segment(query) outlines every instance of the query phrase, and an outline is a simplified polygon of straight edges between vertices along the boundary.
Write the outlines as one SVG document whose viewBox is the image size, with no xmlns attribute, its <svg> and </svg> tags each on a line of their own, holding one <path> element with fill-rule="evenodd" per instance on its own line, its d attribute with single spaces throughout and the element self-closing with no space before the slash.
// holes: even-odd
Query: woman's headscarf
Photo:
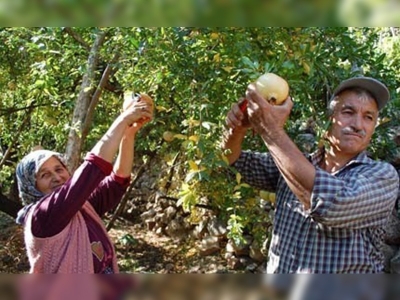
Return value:
<svg viewBox="0 0 400 300">
<path fill-rule="evenodd" d="M 55 152 L 47 150 L 37 150 L 30 153 L 23 158 L 18 164 L 16 170 L 16 174 L 18 186 L 19 195 L 25 208 L 21 211 L 17 219 L 18 223 L 18 218 L 22 217 L 31 205 L 37 202 L 41 198 L 45 195 L 36 188 L 36 174 L 40 169 L 44 162 L 45 162 L 51 157 L 56 157 L 66 168 L 66 163 L 64 158 L 62 154 Z"/>
</svg>

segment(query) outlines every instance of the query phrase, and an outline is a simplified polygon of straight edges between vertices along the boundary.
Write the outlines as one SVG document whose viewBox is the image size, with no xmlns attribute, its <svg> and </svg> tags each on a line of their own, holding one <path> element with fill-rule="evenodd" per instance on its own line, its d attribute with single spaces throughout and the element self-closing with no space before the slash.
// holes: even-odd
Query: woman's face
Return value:
<svg viewBox="0 0 400 300">
<path fill-rule="evenodd" d="M 49 194 L 50 193 L 65 183 L 70 177 L 68 170 L 64 166 L 57 158 L 52 156 L 46 161 L 43 164 L 39 170 L 36 175 L 36 188 L 41 192 L 45 194 Z"/>
</svg>

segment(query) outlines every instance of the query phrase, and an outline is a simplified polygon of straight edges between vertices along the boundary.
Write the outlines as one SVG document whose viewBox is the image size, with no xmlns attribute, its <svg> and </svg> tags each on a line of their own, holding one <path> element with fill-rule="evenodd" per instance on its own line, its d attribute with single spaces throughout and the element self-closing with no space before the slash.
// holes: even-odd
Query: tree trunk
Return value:
<svg viewBox="0 0 400 300">
<path fill-rule="evenodd" d="M 18 211 L 22 208 L 22 205 L 19 203 L 15 201 L 13 201 L 4 195 L 0 192 L 0 211 L 1 211 L 9 215 L 14 218 L 18 217 L 17 216 Z"/>
<path fill-rule="evenodd" d="M 83 77 L 79 95 L 75 105 L 71 127 L 69 132 L 67 145 L 66 148 L 67 165 L 72 173 L 77 167 L 80 161 L 80 156 L 82 149 L 83 142 L 82 136 L 83 126 L 84 126 L 94 88 L 98 84 L 95 84 L 95 79 L 99 56 L 99 51 L 105 40 L 106 32 L 102 31 L 97 34 L 97 36 L 89 54 L 87 65 L 87 70 Z"/>
</svg>

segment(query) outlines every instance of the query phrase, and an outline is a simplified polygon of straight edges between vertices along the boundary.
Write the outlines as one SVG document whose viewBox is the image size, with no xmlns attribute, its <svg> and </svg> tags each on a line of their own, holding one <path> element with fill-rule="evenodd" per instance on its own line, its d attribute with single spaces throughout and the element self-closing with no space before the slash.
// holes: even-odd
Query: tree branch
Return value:
<svg viewBox="0 0 400 300">
<path fill-rule="evenodd" d="M 132 181 L 124 195 L 119 204 L 114 214 L 109 222 L 106 228 L 108 232 L 112 227 L 114 223 L 125 207 L 130 195 L 130 193 L 133 189 L 138 179 L 144 173 L 145 169 L 146 166 L 147 168 L 148 162 L 147 164 L 143 164 L 139 169 L 135 177 Z"/>
<path fill-rule="evenodd" d="M 131 183 L 120 202 L 114 214 L 109 222 L 106 227 L 107 231 L 109 231 L 118 217 L 123 211 L 129 199 L 130 193 L 133 189 L 137 181 L 140 177 L 145 171 L 146 168 L 151 164 L 157 153 L 155 151 L 152 156 L 148 159 L 146 163 L 145 163 L 141 166 L 136 174 L 135 178 L 133 179 Z"/>
<path fill-rule="evenodd" d="M 66 32 L 74 39 L 80 44 L 87 50 L 90 51 L 91 49 L 90 45 L 86 43 L 82 37 L 70 27 L 65 27 L 64 30 Z"/>
<path fill-rule="evenodd" d="M 15 134 L 2 159 L 0 162 L 0 170 L 9 157 L 14 146 L 20 136 L 20 133 L 24 130 L 26 129 L 26 125 L 30 119 L 31 115 L 32 112 L 35 106 L 30 106 L 30 107 L 27 114 L 26 113 L 25 117 L 18 130 Z"/>
<path fill-rule="evenodd" d="M 1 114 L 0 115 L 8 115 L 22 110 L 26 110 L 30 111 L 34 109 L 34 108 L 47 106 L 51 104 L 49 103 L 43 103 L 45 104 L 40 104 L 32 105 L 20 108 L 12 108 L 0 109 Z"/>
<path fill-rule="evenodd" d="M 114 67 L 113 67 L 119 59 L 120 55 L 120 51 L 116 51 L 116 53 L 113 58 L 112 60 L 107 66 L 103 73 L 100 81 L 92 97 L 88 108 L 86 117 L 84 123 L 82 127 L 82 138 L 81 136 L 82 141 L 84 141 L 89 131 L 92 121 L 95 108 L 98 103 L 100 97 L 103 90 L 109 79 L 110 75 L 114 73 Z"/>
</svg>

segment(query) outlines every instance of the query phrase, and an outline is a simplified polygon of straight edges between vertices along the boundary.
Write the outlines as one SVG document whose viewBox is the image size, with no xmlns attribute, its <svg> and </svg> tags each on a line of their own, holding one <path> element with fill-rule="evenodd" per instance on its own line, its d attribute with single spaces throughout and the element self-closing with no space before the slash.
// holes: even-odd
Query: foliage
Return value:
<svg viewBox="0 0 400 300">
<path fill-rule="evenodd" d="M 90 133 L 85 142 L 83 152 L 88 151 L 103 133 L 122 106 L 121 89 L 147 92 L 154 98 L 156 105 L 156 119 L 139 133 L 136 146 L 138 161 L 146 161 L 151 153 L 165 160 L 171 173 L 159 171 L 159 188 L 178 198 L 183 208 L 190 213 L 188 220 L 196 224 L 200 216 L 199 205 L 207 205 L 229 225 L 230 237 L 239 241 L 243 233 L 253 233 L 260 242 L 266 235 L 265 224 L 271 221 L 261 207 L 262 198 L 259 192 L 243 183 L 239 174 L 230 169 L 219 146 L 226 114 L 233 103 L 243 96 L 247 85 L 265 71 L 272 71 L 287 79 L 295 105 L 286 130 L 295 141 L 305 130 L 313 131 L 317 137 L 314 148 L 327 126 L 325 109 L 333 89 L 342 79 L 361 74 L 377 77 L 388 84 L 394 99 L 382 113 L 381 126 L 377 127 L 376 138 L 369 149 L 375 158 L 388 159 L 388 152 L 394 155 L 397 150 L 393 142 L 393 133 L 386 133 L 397 126 L 400 102 L 396 95 L 399 76 L 397 72 L 400 55 L 399 37 L 386 28 L 308 27 L 301 28 L 241 27 L 171 27 L 167 28 L 118 27 L 101 29 L 107 31 L 107 39 L 102 49 L 98 73 L 99 78 L 117 50 L 122 54 L 116 65 L 117 71 L 110 82 L 113 87 L 104 91 L 96 110 Z M 3 91 L 0 103 L 0 144 L 3 156 L 11 146 L 12 154 L 0 169 L 0 179 L 4 191 L 11 189 L 16 162 L 35 145 L 64 152 L 73 110 L 86 64 L 88 52 L 98 28 L 72 28 L 83 39 L 80 43 L 63 28 L 0 28 L 0 37 L 3 42 L 0 46 L 0 85 Z M 267 151 L 260 138 L 250 134 L 242 147 L 258 151 Z M 168 142 L 162 138 L 166 131 L 173 133 L 173 140 Z M 167 182 L 174 183 L 167 188 Z"/>
</svg>

